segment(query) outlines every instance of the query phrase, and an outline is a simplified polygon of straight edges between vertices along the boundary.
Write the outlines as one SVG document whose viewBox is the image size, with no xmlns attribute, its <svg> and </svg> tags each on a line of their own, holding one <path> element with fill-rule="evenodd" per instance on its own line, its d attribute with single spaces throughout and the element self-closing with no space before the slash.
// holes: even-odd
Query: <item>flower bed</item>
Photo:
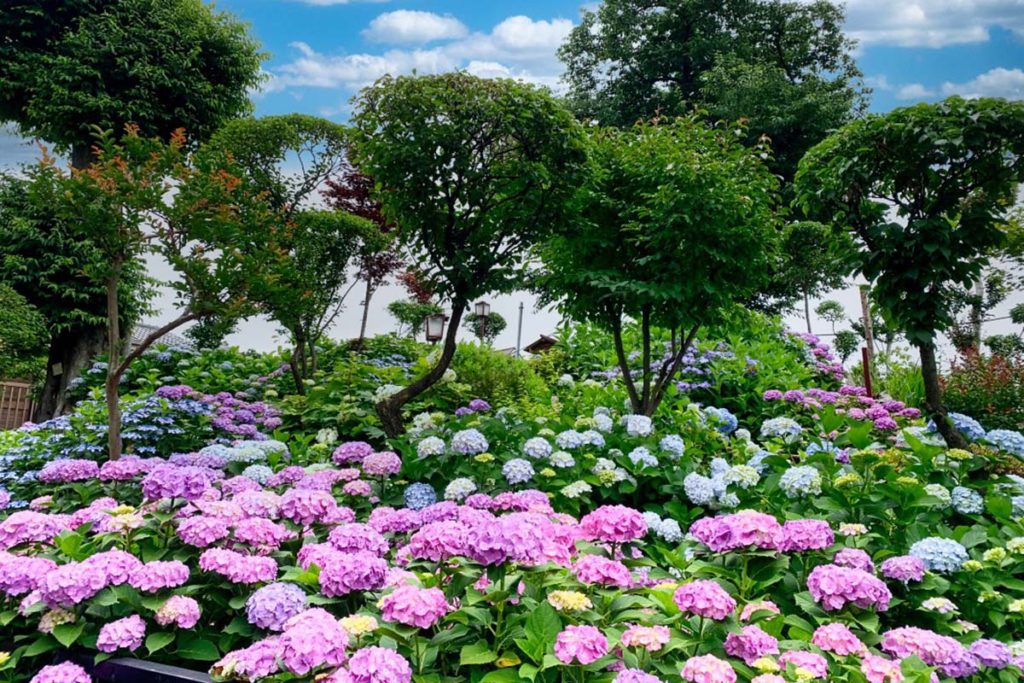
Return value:
<svg viewBox="0 0 1024 683">
<path fill-rule="evenodd" d="M 692 405 L 656 422 L 598 405 L 584 419 L 562 412 L 531 420 L 476 400 L 451 416 L 421 415 L 413 434 L 394 443 L 403 456 L 357 441 L 303 453 L 326 453 L 325 462 L 291 462 L 286 444 L 272 440 L 230 441 L 230 426 L 253 424 L 234 400 L 169 386 L 156 392 L 163 401 L 195 400 L 211 409 L 192 429 L 211 445 L 167 458 L 130 456 L 116 462 L 58 458 L 21 483 L 21 493 L 47 493 L 0 521 L 0 584 L 7 672 L 44 682 L 78 680 L 72 668 L 44 668 L 67 649 L 84 648 L 98 661 L 128 655 L 206 670 L 219 680 L 293 680 L 325 675 L 329 681 L 664 681 L 777 683 L 786 680 L 898 681 L 919 675 L 1001 681 L 1017 675 L 1024 618 L 1023 478 L 997 474 L 991 450 L 948 451 L 920 425 L 894 431 L 874 417 L 840 413 L 826 395 L 805 391 L 801 411 L 767 420 L 752 435 L 726 411 Z M 912 415 L 888 405 L 894 419 L 913 421 Z"/>
</svg>

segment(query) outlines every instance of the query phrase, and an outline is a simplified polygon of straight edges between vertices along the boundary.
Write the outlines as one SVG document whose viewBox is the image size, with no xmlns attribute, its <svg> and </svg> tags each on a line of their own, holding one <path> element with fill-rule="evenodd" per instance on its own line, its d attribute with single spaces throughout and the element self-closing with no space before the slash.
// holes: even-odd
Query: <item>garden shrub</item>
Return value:
<svg viewBox="0 0 1024 683">
<path fill-rule="evenodd" d="M 953 364 L 945 383 L 944 400 L 949 410 L 970 415 L 978 419 L 986 428 L 1020 430 L 1024 425 L 1024 357 L 1018 356 L 1003 357 L 996 355 L 987 356 L 976 352 L 969 352 L 960 356 Z"/>
<path fill-rule="evenodd" d="M 534 370 L 529 361 L 502 353 L 489 347 L 474 343 L 460 343 L 453 361 L 452 368 L 456 373 L 459 382 L 468 386 L 473 397 L 486 397 L 494 406 L 510 405 L 526 399 L 538 398 L 547 391 L 546 383 Z"/>
</svg>

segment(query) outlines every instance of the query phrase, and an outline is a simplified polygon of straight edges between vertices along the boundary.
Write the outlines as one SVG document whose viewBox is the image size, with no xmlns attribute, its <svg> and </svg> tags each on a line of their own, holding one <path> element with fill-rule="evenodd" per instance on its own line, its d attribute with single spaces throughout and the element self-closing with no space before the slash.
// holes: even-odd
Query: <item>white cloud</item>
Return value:
<svg viewBox="0 0 1024 683">
<path fill-rule="evenodd" d="M 999 97 L 1014 100 L 1024 100 L 1024 70 L 1020 69 L 995 68 L 965 83 L 957 83 L 947 82 L 943 84 L 942 91 L 944 95 L 960 95 L 967 98 L 990 97 Z"/>
<path fill-rule="evenodd" d="M 438 73 L 464 68 L 474 73 L 491 77 L 508 77 L 556 88 L 563 68 L 556 55 L 556 51 L 574 24 L 567 19 L 533 20 L 524 16 L 514 16 L 504 20 L 487 33 L 475 32 L 437 46 L 388 50 L 378 53 L 364 53 L 333 55 L 316 52 L 307 43 L 295 42 L 291 46 L 299 52 L 298 58 L 276 69 L 266 87 L 267 92 L 310 87 L 356 90 L 387 74 L 396 75 L 410 73 Z"/>
<path fill-rule="evenodd" d="M 382 14 L 375 18 L 363 33 L 364 38 L 372 42 L 392 44 L 422 44 L 439 40 L 461 38 L 468 33 L 467 26 L 451 15 L 444 16 L 429 12 L 408 10 L 398 10 Z"/>
<path fill-rule="evenodd" d="M 989 30 L 996 25 L 1024 35 L 1024 0 L 896 0 L 849 0 L 846 5 L 847 15 L 846 30 L 864 45 L 879 44 L 913 47 L 930 47 L 935 48 L 956 44 L 986 42 L 989 38 Z"/>
<path fill-rule="evenodd" d="M 913 83 L 902 86 L 898 88 L 895 95 L 898 100 L 920 100 L 934 97 L 936 93 L 919 83 Z"/>
</svg>

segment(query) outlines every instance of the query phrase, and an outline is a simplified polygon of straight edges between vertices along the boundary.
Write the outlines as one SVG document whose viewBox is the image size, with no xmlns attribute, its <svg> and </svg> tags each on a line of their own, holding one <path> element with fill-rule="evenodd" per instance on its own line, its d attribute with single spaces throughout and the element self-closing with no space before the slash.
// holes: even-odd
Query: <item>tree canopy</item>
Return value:
<svg viewBox="0 0 1024 683">
<path fill-rule="evenodd" d="M 530 248 L 569 219 L 571 200 L 585 173 L 586 155 L 582 130 L 571 114 L 546 91 L 516 81 L 481 79 L 462 72 L 435 76 L 384 78 L 358 96 L 355 117 L 354 153 L 359 169 L 374 179 L 386 219 L 395 224 L 398 242 L 414 257 L 437 294 L 451 303 L 452 318 L 439 362 L 429 373 L 382 403 L 378 410 L 390 434 L 401 430 L 399 407 L 439 380 L 455 352 L 455 337 L 466 302 L 490 292 L 509 291 L 521 282 Z"/>
<path fill-rule="evenodd" d="M 937 104 L 922 104 L 852 122 L 810 151 L 801 163 L 796 183 L 803 210 L 850 229 L 858 242 L 857 267 L 873 285 L 873 298 L 885 316 L 921 351 L 928 410 L 938 417 L 943 417 L 935 356 L 935 335 L 951 326 L 959 287 L 972 287 L 994 251 L 1005 239 L 1004 223 L 1019 184 L 1024 178 L 1024 104 L 995 99 L 964 100 L 955 96 Z M 950 445 L 960 441 L 945 419 L 937 420 Z"/>
<path fill-rule="evenodd" d="M 578 115 L 604 125 L 625 126 L 659 115 L 681 115 L 701 107 L 713 117 L 729 120 L 748 119 L 748 143 L 763 135 L 771 137 L 775 154 L 771 162 L 773 170 L 790 180 L 804 151 L 866 107 L 866 91 L 851 53 L 855 45 L 843 32 L 843 9 L 829 1 L 799 2 L 791 0 L 605 0 L 595 9 L 584 10 L 579 25 L 574 28 L 559 54 L 566 66 L 569 101 Z"/>
<path fill-rule="evenodd" d="M 689 345 L 701 327 L 718 322 L 733 307 L 749 297 L 768 280 L 767 271 L 777 245 L 778 230 L 775 214 L 778 183 L 761 159 L 767 149 L 751 149 L 739 143 L 742 133 L 736 126 L 711 126 L 693 117 L 638 125 L 626 130 L 598 129 L 590 138 L 595 173 L 581 193 L 582 219 L 557 232 L 542 249 L 543 268 L 535 283 L 544 301 L 557 303 L 564 314 L 576 320 L 594 322 L 614 333 L 619 362 L 634 411 L 650 415 L 657 408 Z M 627 317 L 641 322 L 643 371 L 638 387 L 631 376 L 622 342 L 622 327 Z M 650 343 L 652 326 L 670 330 L 675 341 L 657 375 L 653 375 Z"/>
</svg>

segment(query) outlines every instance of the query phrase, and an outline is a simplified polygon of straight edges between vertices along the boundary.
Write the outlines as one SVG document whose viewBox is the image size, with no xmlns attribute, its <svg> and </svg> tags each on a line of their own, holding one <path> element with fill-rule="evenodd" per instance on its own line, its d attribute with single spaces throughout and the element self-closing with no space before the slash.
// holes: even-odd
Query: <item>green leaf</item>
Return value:
<svg viewBox="0 0 1024 683">
<path fill-rule="evenodd" d="M 74 644 L 83 631 L 85 623 L 83 622 L 68 624 L 61 624 L 54 627 L 52 634 L 64 647 L 69 647 Z"/>
<path fill-rule="evenodd" d="M 26 648 L 22 655 L 24 657 L 34 657 L 58 648 L 61 645 L 52 637 L 48 635 L 39 638 Z"/>
<path fill-rule="evenodd" d="M 465 666 L 487 664 L 495 661 L 498 656 L 495 652 L 491 650 L 488 643 L 484 641 L 479 641 L 463 647 L 460 652 L 460 665 Z"/>
<path fill-rule="evenodd" d="M 520 679 L 518 671 L 515 669 L 500 669 L 489 673 L 482 678 L 480 683 L 517 683 Z"/>
<path fill-rule="evenodd" d="M 208 640 L 189 635 L 183 635 L 179 640 L 178 651 L 178 655 L 186 659 L 201 661 L 217 661 L 220 657 L 220 652 L 214 643 Z"/>
<path fill-rule="evenodd" d="M 148 635 L 145 642 L 147 650 L 151 655 L 156 652 L 166 647 L 175 640 L 175 633 L 165 632 L 155 632 Z"/>
</svg>

